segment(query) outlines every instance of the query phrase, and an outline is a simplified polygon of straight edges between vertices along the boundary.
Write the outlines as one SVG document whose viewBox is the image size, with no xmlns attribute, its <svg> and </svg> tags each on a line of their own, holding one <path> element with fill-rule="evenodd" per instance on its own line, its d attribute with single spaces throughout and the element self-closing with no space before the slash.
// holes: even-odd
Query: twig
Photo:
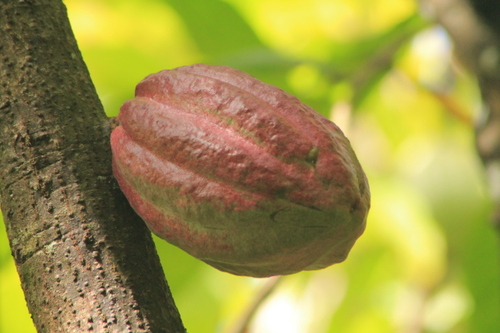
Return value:
<svg viewBox="0 0 500 333">
<path fill-rule="evenodd" d="M 247 308 L 233 327 L 226 332 L 228 333 L 248 333 L 248 327 L 257 311 L 263 303 L 275 289 L 279 282 L 283 280 L 284 276 L 276 276 L 268 279 L 260 289 L 251 303 L 248 304 Z"/>
</svg>

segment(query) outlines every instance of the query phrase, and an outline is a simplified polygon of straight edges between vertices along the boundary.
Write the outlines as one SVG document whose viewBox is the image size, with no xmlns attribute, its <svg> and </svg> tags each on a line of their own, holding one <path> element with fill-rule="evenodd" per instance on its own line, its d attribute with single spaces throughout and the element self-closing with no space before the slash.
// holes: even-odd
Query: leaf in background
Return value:
<svg viewBox="0 0 500 333">
<path fill-rule="evenodd" d="M 363 101 L 366 96 L 379 81 L 393 66 L 393 62 L 401 48 L 408 43 L 411 38 L 429 24 L 417 13 L 415 13 L 403 21 L 384 32 L 371 38 L 361 40 L 346 44 L 335 44 L 333 47 L 334 52 L 328 65 L 332 81 L 344 78 L 351 82 L 355 94 L 353 98 L 353 105 L 355 108 Z"/>
<path fill-rule="evenodd" d="M 263 81 L 280 87 L 289 91 L 286 79 L 286 72 L 300 62 L 285 57 L 274 51 L 261 42 L 251 27 L 237 11 L 230 4 L 215 0 L 211 1 L 201 0 L 165 0 L 178 14 L 184 22 L 188 31 L 202 54 L 206 57 L 205 62 L 230 66 L 247 72 Z"/>
<path fill-rule="evenodd" d="M 183 19 L 190 34 L 197 44 L 201 52 L 211 59 L 233 53 L 238 53 L 244 50 L 260 49 L 264 47 L 251 28 L 236 11 L 235 9 L 225 2 L 217 1 L 195 0 L 166 0 L 166 2 L 172 6 Z"/>
</svg>

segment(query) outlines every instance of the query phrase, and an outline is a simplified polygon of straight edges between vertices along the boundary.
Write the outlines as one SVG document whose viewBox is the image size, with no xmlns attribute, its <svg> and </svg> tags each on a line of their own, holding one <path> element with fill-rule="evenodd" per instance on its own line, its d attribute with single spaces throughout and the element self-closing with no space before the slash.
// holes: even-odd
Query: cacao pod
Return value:
<svg viewBox="0 0 500 333">
<path fill-rule="evenodd" d="M 264 83 L 243 72 L 226 67 L 198 64 L 152 74 L 138 84 L 135 98 L 124 103 L 119 114 L 119 126 L 112 131 L 113 172 L 122 190 L 132 206 L 155 234 L 218 269 L 238 275 L 262 277 L 295 273 L 304 270 L 320 269 L 344 260 L 358 237 L 363 233 L 370 202 L 370 195 L 367 179 L 347 139 L 336 125 L 281 89 Z"/>
</svg>

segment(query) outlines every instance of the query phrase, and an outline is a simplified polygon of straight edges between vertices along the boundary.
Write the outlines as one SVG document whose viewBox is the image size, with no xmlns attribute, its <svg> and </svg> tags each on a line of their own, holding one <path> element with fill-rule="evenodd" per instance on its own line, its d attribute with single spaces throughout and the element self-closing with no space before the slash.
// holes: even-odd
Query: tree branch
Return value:
<svg viewBox="0 0 500 333">
<path fill-rule="evenodd" d="M 470 2 L 466 0 L 422 0 L 423 5 L 431 8 L 437 22 L 445 27 L 454 42 L 456 53 L 462 62 L 477 76 L 483 99 L 483 114 L 476 127 L 476 140 L 478 152 L 484 163 L 492 196 L 496 205 L 494 220 L 496 227 L 500 229 L 500 42 L 500 35 L 495 34 L 495 26 L 488 26 L 482 22 L 491 22 L 488 18 L 483 21 L 472 8 L 471 2 L 475 4 L 475 8 L 480 8 L 482 13 L 489 6 L 495 6 L 497 13 L 499 8 L 497 3 L 486 0 L 474 0 Z M 485 7 L 480 3 L 487 3 Z"/>
<path fill-rule="evenodd" d="M 129 206 L 117 186 L 111 172 L 111 154 L 109 144 L 109 126 L 70 28 L 65 7 L 60 0 L 0 0 L 0 191 L 1 205 L 13 254 L 31 314 L 39 332 L 185 332 L 167 284 L 150 233 Z"/>
</svg>

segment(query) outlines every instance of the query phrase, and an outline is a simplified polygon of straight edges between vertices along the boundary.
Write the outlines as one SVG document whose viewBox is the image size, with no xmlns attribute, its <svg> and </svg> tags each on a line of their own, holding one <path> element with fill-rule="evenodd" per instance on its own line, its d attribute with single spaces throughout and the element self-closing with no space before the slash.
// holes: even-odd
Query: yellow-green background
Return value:
<svg viewBox="0 0 500 333">
<path fill-rule="evenodd" d="M 500 332 L 500 278 L 497 237 L 489 222 L 492 206 L 482 168 L 474 147 L 473 122 L 480 108 L 479 93 L 474 80 L 452 56 L 452 44 L 444 30 L 421 17 L 414 0 L 66 0 L 70 20 L 100 97 L 108 114 L 116 115 L 122 102 L 132 97 L 135 84 L 148 74 L 164 69 L 200 62 L 228 65 L 248 72 L 262 80 L 282 87 L 338 123 L 350 139 L 369 178 L 373 199 L 366 232 L 358 241 L 346 262 L 318 272 L 306 272 L 287 277 L 257 314 L 251 332 L 334 333 Z M 184 322 L 190 332 L 226 332 L 237 320 L 265 280 L 237 277 L 217 271 L 159 240 L 158 248 L 170 286 Z M 0 332 L 33 332 L 3 226 L 0 230 Z"/>
</svg>

